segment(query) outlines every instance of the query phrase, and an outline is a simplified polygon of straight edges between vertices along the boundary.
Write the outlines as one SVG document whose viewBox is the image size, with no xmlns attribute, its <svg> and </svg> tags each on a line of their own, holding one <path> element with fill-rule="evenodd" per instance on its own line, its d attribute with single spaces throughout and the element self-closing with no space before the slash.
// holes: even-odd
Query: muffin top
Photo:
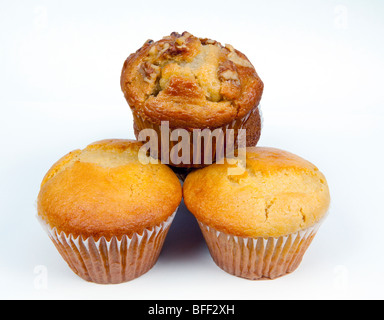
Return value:
<svg viewBox="0 0 384 320">
<path fill-rule="evenodd" d="M 182 191 L 179 180 L 168 166 L 160 164 L 141 164 L 138 160 L 138 153 L 142 143 L 128 140 L 104 140 L 90 145 L 83 150 L 77 150 L 70 153 L 58 161 L 49 171 L 43 180 L 38 198 L 38 214 L 49 226 L 67 234 L 80 235 L 86 238 L 92 236 L 97 239 L 103 236 L 109 239 L 114 236 L 130 235 L 134 233 L 140 233 L 145 229 L 159 225 L 174 213 L 181 201 Z"/>
<path fill-rule="evenodd" d="M 329 209 L 330 197 L 328 186 L 324 175 L 311 163 L 291 153 L 277 149 L 271 148 L 254 147 L 247 149 L 245 172 L 241 175 L 228 175 L 228 168 L 236 166 L 227 161 L 223 164 L 215 164 L 189 174 L 183 186 L 184 200 L 187 207 L 196 217 L 199 221 L 218 231 L 241 237 L 277 237 L 290 234 L 307 228 L 319 222 Z"/>
<path fill-rule="evenodd" d="M 124 64 L 121 77 L 121 87 L 131 108 L 144 118 L 158 124 L 162 121 L 169 121 L 171 127 L 195 128 L 220 127 L 238 118 L 242 118 L 259 104 L 263 90 L 263 83 L 250 62 L 246 56 L 229 45 L 223 46 L 217 41 L 198 38 L 185 31 L 183 34 L 174 33 L 157 42 L 150 40 L 145 43 L 141 49 L 128 57 Z"/>
</svg>

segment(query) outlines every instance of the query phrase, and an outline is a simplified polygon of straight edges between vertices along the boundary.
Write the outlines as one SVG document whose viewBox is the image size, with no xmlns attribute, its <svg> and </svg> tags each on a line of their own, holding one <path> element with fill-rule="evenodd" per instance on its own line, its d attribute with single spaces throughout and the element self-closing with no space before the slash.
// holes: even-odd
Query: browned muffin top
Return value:
<svg viewBox="0 0 384 320">
<path fill-rule="evenodd" d="M 254 147 L 247 148 L 246 159 L 246 171 L 241 175 L 232 175 L 228 172 L 228 168 L 237 166 L 226 161 L 225 164 L 214 164 L 203 169 L 192 172 L 187 177 L 183 185 L 184 201 L 187 207 L 199 221 L 221 232 L 242 237 L 279 237 L 305 229 L 318 223 L 327 213 L 330 203 L 330 194 L 328 185 L 325 177 L 315 165 L 294 154 L 274 148 Z"/>
<path fill-rule="evenodd" d="M 217 41 L 198 38 L 185 31 L 183 34 L 174 33 L 157 42 L 150 40 L 146 42 L 142 48 L 128 57 L 124 64 L 121 79 L 121 86 L 127 100 L 132 109 L 146 119 L 158 124 L 162 121 L 169 121 L 172 127 L 198 128 L 205 127 L 219 127 L 244 116 L 259 104 L 263 90 L 263 84 L 252 65 L 246 56 L 229 45 L 223 46 Z"/>
<path fill-rule="evenodd" d="M 182 196 L 182 190 L 179 180 L 168 166 L 161 164 L 151 164 L 145 165 L 139 162 L 138 155 L 142 143 L 130 140 L 103 140 L 92 144 L 82 150 L 75 150 L 58 161 L 49 171 L 42 182 L 37 204 L 39 217 L 45 221 L 49 226 L 69 235 L 99 238 L 103 236 L 109 239 L 114 236 L 119 237 L 136 233 L 141 233 L 144 229 L 158 226 L 172 215 L 180 203 Z"/>
</svg>

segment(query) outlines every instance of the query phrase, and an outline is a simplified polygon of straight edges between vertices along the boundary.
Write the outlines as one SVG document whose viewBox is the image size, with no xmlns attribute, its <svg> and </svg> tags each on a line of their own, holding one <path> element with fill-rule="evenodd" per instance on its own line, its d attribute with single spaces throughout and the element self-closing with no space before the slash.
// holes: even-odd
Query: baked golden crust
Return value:
<svg viewBox="0 0 384 320">
<path fill-rule="evenodd" d="M 228 168 L 235 166 L 228 163 L 224 164 L 215 164 L 200 170 L 194 171 L 187 176 L 183 186 L 184 201 L 187 207 L 200 222 L 213 228 L 218 231 L 237 236 L 246 237 L 278 237 L 290 234 L 307 228 L 319 222 L 329 208 L 330 198 L 328 186 L 324 175 L 311 163 L 299 157 L 288 152 L 272 148 L 253 147 L 247 149 L 247 162 L 245 172 L 241 175 L 228 175 Z"/>
<path fill-rule="evenodd" d="M 169 121 L 171 128 L 179 127 L 188 128 L 217 128 L 246 115 L 259 104 L 263 90 L 263 83 L 257 74 L 254 68 L 246 56 L 229 45 L 224 46 L 213 40 L 196 38 L 185 31 L 182 35 L 174 33 L 157 42 L 147 41 L 142 48 L 128 57 L 124 64 L 121 77 L 121 87 L 126 99 L 133 111 L 139 113 L 141 117 L 160 125 L 161 121 Z"/>
<path fill-rule="evenodd" d="M 179 180 L 168 166 L 160 164 L 141 164 L 138 160 L 138 152 L 142 145 L 138 142 L 129 140 L 105 140 L 89 145 L 86 149 L 72 152 L 57 162 L 49 171 L 43 180 L 38 198 L 38 215 L 52 228 L 56 227 L 58 231 L 77 236 L 100 238 L 102 235 L 108 239 L 114 236 L 118 237 L 135 233 L 140 233 L 145 229 L 159 225 L 174 213 L 181 201 L 182 192 Z"/>
</svg>

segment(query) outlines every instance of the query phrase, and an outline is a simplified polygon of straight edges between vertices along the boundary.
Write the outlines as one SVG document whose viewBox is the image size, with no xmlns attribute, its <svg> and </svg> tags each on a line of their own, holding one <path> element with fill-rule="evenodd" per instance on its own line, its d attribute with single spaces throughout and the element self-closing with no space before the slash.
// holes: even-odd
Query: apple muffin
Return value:
<svg viewBox="0 0 384 320">
<path fill-rule="evenodd" d="M 178 167 L 201 167 L 216 161 L 218 153 L 226 154 L 227 149 L 236 149 L 240 128 L 246 139 L 245 146 L 255 146 L 260 138 L 261 122 L 259 106 L 264 86 L 254 67 L 245 55 L 230 45 L 224 46 L 217 41 L 195 37 L 187 32 L 182 34 L 174 33 L 156 42 L 149 40 L 135 53 L 131 54 L 126 60 L 122 69 L 121 88 L 133 113 L 135 134 L 137 138 L 143 129 L 152 129 L 158 134 L 158 157 L 166 155 L 170 165 Z M 179 153 L 171 151 L 181 141 L 171 133 L 182 128 L 190 134 L 189 156 L 181 157 Z M 206 129 L 211 133 L 218 129 L 222 132 L 221 140 L 212 134 L 198 147 L 192 137 L 194 133 L 198 134 Z M 228 129 L 233 129 L 233 140 L 228 139 Z M 167 124 L 168 132 L 161 131 L 163 122 Z M 211 152 L 212 158 L 206 157 L 207 150 Z"/>
</svg>

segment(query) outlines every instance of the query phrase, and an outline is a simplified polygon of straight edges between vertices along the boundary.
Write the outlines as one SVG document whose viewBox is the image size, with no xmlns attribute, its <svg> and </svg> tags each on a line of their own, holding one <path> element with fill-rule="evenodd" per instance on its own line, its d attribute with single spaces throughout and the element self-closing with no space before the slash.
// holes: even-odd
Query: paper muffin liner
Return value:
<svg viewBox="0 0 384 320">
<path fill-rule="evenodd" d="M 158 226 L 146 229 L 141 233 L 135 233 L 129 236 L 125 235 L 120 238 L 113 237 L 108 241 L 104 236 L 96 241 L 92 236 L 84 239 L 80 236 L 75 237 L 71 234 L 60 232 L 60 234 L 56 228 L 52 228 L 38 216 L 38 219 L 61 255 L 70 267 L 78 276 L 87 281 L 102 284 L 117 284 L 130 281 L 139 277 L 146 273 L 156 264 L 165 240 L 167 234 L 177 212 L 177 209 L 172 216 Z"/>
<path fill-rule="evenodd" d="M 311 227 L 285 236 L 264 238 L 265 237 L 251 238 L 246 238 L 231 235 L 217 231 L 200 222 L 199 224 L 213 259 L 218 266 L 229 274 L 239 277 L 251 280 L 274 279 L 290 273 L 296 270 L 300 264 L 306 251 L 314 238 L 322 222 L 320 222 Z"/>
<path fill-rule="evenodd" d="M 185 168 L 171 167 L 171 168 L 178 178 L 182 186 L 185 180 L 188 175 L 189 174 L 196 170 L 199 170 L 196 168 Z"/>
<path fill-rule="evenodd" d="M 189 163 L 182 163 L 178 164 L 173 162 L 170 153 L 169 156 L 169 163 L 165 163 L 174 167 L 183 168 L 202 168 L 212 163 L 204 163 L 204 158 L 205 150 L 211 150 L 212 157 L 213 161 L 216 157 L 217 147 L 217 143 L 216 139 L 212 139 L 211 145 L 206 145 L 206 142 L 202 143 L 201 153 L 200 151 L 201 164 L 195 164 L 196 160 L 195 159 L 193 142 L 190 145 L 190 156 Z M 221 129 L 224 133 L 222 141 L 220 143 L 224 143 L 224 153 L 220 158 L 226 154 L 227 147 L 225 144 L 227 134 L 226 133 L 228 129 L 234 129 L 234 138 L 236 143 L 238 135 L 238 130 L 245 128 L 251 116 L 258 112 L 260 117 L 260 132 L 263 125 L 263 120 L 259 104 L 251 110 L 247 115 L 242 118 L 236 119 L 224 126 L 217 128 L 207 128 L 212 130 Z M 154 130 L 159 138 L 158 153 L 159 158 L 161 158 L 161 126 L 143 118 L 143 117 L 133 110 L 132 110 L 134 122 L 134 126 L 136 138 L 138 138 L 139 132 L 145 129 L 150 129 Z M 174 130 L 183 129 L 188 130 L 190 141 L 193 141 L 193 135 L 192 131 L 185 128 L 170 128 L 170 135 Z M 179 141 L 171 141 L 169 138 L 169 154 L 174 146 L 178 145 Z M 186 173 L 181 175 L 184 180 L 187 173 Z M 236 144 L 231 148 L 236 150 Z M 203 131 L 205 128 L 201 128 Z M 249 146 L 247 140 L 247 146 Z"/>
</svg>

